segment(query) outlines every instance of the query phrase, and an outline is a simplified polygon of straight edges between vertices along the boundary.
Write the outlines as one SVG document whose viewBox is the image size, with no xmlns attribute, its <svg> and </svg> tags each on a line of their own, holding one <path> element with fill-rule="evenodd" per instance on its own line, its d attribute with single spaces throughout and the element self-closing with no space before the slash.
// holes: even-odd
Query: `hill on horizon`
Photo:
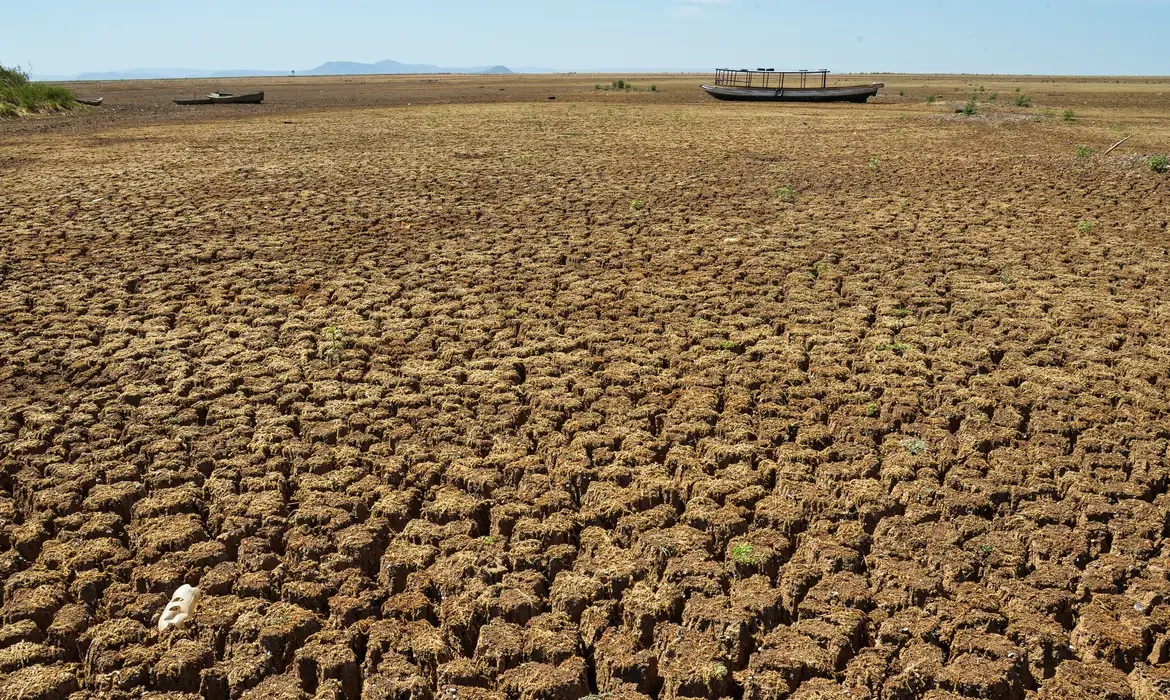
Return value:
<svg viewBox="0 0 1170 700">
<path fill-rule="evenodd" d="M 134 69 L 125 71 L 86 72 L 71 76 L 56 75 L 32 76 L 35 80 L 69 80 L 90 81 L 113 80 L 210 78 L 243 77 L 260 77 L 298 75 L 310 76 L 463 73 L 472 74 L 511 74 L 515 72 L 503 65 L 466 67 L 445 67 L 429 64 L 409 64 L 387 59 L 373 63 L 366 63 L 343 61 L 330 61 L 311 69 L 282 71 L 251 69 L 216 70 L 169 68 Z M 534 70 L 529 72 L 545 72 Z"/>
</svg>

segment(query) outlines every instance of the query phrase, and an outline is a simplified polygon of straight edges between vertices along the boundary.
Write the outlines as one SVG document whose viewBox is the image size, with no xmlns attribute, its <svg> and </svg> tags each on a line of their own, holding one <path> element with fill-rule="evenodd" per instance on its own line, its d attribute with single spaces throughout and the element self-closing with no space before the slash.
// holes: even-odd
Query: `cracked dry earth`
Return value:
<svg viewBox="0 0 1170 700">
<path fill-rule="evenodd" d="M 621 105 L 554 103 L 437 106 L 312 114 L 13 139 L 0 146 L 0 615 L 0 699 L 283 698 L 434 700 L 1001 698 L 1152 700 L 1170 689 L 1170 515 L 1167 399 L 1170 388 L 1170 181 L 1120 155 L 1076 160 L 1071 144 L 1113 142 L 1107 113 L 1082 120 L 938 120 L 918 106 Z M 205 595 L 192 625 L 160 635 L 154 625 L 172 590 L 196 583 Z M 1166 125 L 1149 121 L 1144 148 L 1167 150 Z"/>
</svg>

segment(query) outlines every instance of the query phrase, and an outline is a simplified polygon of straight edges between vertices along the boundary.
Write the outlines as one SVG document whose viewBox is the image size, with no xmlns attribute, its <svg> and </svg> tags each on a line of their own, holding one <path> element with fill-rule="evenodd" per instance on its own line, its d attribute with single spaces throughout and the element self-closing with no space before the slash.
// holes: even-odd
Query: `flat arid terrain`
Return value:
<svg viewBox="0 0 1170 700">
<path fill-rule="evenodd" d="M 836 76 L 836 82 L 887 83 L 870 105 L 718 103 L 697 89 L 709 76 L 565 75 L 150 81 L 69 86 L 105 107 L 0 123 L 0 700 L 182 699 L 343 700 L 792 700 L 1006 698 L 1152 700 L 1170 695 L 1170 176 L 1147 161 L 1170 150 L 1170 79 L 973 76 Z M 180 584 L 199 585 L 203 599 L 186 627 L 159 633 L 157 619 Z M 178 107 L 169 99 L 215 89 L 267 91 L 263 105 Z M 634 91 L 595 89 L 629 77 Z"/>
</svg>

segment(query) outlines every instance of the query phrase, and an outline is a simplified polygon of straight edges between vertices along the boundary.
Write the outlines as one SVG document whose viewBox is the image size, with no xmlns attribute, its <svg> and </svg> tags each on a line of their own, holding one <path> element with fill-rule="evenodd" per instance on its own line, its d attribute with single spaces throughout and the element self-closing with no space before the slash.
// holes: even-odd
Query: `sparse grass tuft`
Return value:
<svg viewBox="0 0 1170 700">
<path fill-rule="evenodd" d="M 1087 158 L 1092 155 L 1092 151 L 1089 147 L 1081 145 L 1077 147 L 1076 152 L 1076 156 L 1079 158 Z"/>
<path fill-rule="evenodd" d="M 1148 158 L 1147 160 L 1147 164 L 1151 171 L 1158 173 L 1164 173 L 1170 170 L 1170 156 L 1164 155 L 1156 155 Z"/>
<path fill-rule="evenodd" d="M 935 95 L 931 94 L 930 94 L 926 96 L 926 100 L 925 100 L 927 104 L 932 104 L 934 103 L 936 99 Z"/>
<path fill-rule="evenodd" d="M 330 325 L 324 328 L 321 334 L 321 339 L 319 343 L 319 353 L 322 358 L 332 365 L 340 364 L 343 354 L 348 342 L 343 331 L 335 326 Z"/>
<path fill-rule="evenodd" d="M 925 453 L 928 448 L 926 444 L 923 440 L 915 438 L 907 438 L 901 442 L 901 446 L 907 450 L 912 455 L 916 456 Z"/>
</svg>

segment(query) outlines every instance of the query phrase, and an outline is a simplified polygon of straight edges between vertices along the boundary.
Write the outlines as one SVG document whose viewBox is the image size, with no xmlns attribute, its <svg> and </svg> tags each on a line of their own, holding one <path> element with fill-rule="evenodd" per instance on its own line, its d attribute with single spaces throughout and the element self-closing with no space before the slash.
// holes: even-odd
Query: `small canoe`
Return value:
<svg viewBox="0 0 1170 700">
<path fill-rule="evenodd" d="M 102 97 L 92 98 L 79 98 L 81 97 L 75 99 L 75 101 L 81 104 L 91 106 L 101 106 L 103 99 Z"/>
<path fill-rule="evenodd" d="M 218 93 L 219 92 L 211 93 L 207 96 L 213 103 L 228 104 L 258 104 L 262 102 L 264 97 L 264 92 L 259 92 L 242 94 Z"/>
</svg>

